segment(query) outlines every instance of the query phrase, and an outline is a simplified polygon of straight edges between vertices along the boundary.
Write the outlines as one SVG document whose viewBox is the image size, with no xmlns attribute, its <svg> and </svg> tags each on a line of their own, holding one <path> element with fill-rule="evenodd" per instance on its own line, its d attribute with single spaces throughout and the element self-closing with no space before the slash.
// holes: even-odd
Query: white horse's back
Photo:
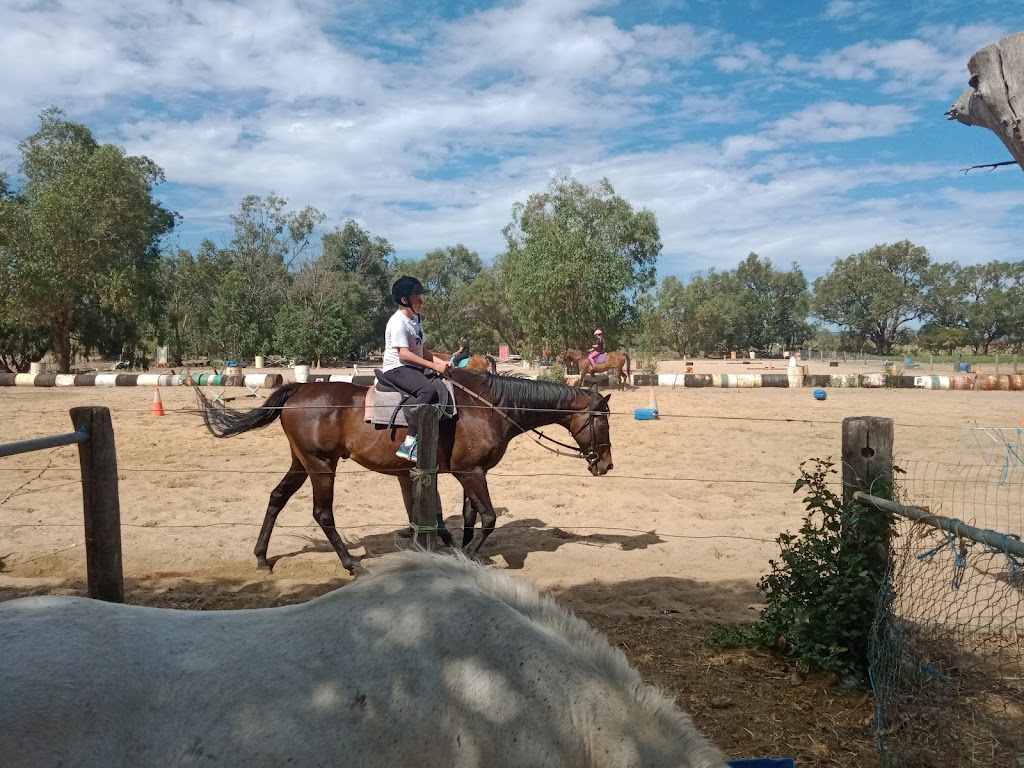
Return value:
<svg viewBox="0 0 1024 768">
<path fill-rule="evenodd" d="M 29 598 L 0 604 L 0 680 L 0 762 L 6 767 L 227 766 L 344 765 L 348 768 L 418 766 L 485 766 L 489 768 L 630 765 L 672 768 L 724 766 L 722 758 L 667 699 L 649 687 L 602 636 L 529 587 L 500 572 L 447 556 L 408 552 L 386 559 L 370 576 L 303 605 L 242 611 L 192 612 L 115 605 L 79 598 Z"/>
</svg>

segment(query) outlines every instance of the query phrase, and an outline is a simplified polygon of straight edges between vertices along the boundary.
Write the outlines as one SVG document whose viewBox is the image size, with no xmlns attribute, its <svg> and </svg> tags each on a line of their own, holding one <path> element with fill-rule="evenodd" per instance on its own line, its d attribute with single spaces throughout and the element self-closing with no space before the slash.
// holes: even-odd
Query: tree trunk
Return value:
<svg viewBox="0 0 1024 768">
<path fill-rule="evenodd" d="M 58 367 L 58 372 L 64 374 L 70 373 L 71 363 L 71 344 L 72 310 L 64 310 L 51 320 L 53 343 L 53 351 Z"/>
<path fill-rule="evenodd" d="M 990 129 L 1000 138 L 1020 167 L 1024 169 L 1024 67 L 1024 32 L 1019 32 L 1002 39 L 999 43 L 987 46 L 974 54 L 967 65 L 971 74 L 969 85 L 946 114 L 949 120 L 956 120 L 966 125 L 976 125 Z"/>
</svg>

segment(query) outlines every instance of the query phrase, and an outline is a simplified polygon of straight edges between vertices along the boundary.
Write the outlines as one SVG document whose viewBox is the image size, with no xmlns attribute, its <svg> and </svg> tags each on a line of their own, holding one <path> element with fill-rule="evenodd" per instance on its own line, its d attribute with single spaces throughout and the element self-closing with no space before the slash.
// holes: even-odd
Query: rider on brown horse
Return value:
<svg viewBox="0 0 1024 768">
<path fill-rule="evenodd" d="M 417 278 L 403 275 L 392 285 L 392 297 L 399 307 L 389 320 L 386 327 L 382 370 L 394 384 L 412 395 L 404 404 L 403 410 L 408 424 L 407 437 L 395 454 L 400 457 L 414 462 L 417 457 L 418 418 L 414 406 L 438 402 L 441 383 L 435 374 L 444 374 L 450 364 L 446 361 L 436 360 L 425 345 L 425 339 L 420 314 L 426 289 Z"/>
<path fill-rule="evenodd" d="M 468 336 L 464 334 L 460 338 L 460 346 L 453 354 L 451 358 L 451 363 L 452 367 L 461 367 L 462 362 L 468 359 L 471 355 Z"/>
<path fill-rule="evenodd" d="M 597 358 L 605 352 L 605 343 L 602 329 L 599 328 L 594 331 L 595 340 L 590 349 L 588 358 L 592 370 L 596 366 Z"/>
</svg>

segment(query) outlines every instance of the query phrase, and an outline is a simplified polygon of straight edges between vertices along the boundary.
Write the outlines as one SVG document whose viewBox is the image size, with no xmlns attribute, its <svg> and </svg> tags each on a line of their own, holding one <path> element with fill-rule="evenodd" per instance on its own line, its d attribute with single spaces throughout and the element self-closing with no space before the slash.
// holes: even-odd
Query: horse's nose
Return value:
<svg viewBox="0 0 1024 768">
<path fill-rule="evenodd" d="M 607 466 L 607 471 L 611 471 L 614 467 L 614 464 L 610 462 Z"/>
</svg>

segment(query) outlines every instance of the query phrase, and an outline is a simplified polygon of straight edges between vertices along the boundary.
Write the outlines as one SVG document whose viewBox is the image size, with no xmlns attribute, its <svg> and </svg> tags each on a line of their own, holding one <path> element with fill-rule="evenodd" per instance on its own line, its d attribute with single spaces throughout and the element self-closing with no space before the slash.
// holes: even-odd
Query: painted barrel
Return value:
<svg viewBox="0 0 1024 768">
<path fill-rule="evenodd" d="M 57 373 L 41 373 L 35 376 L 34 386 L 39 387 L 52 387 L 56 386 Z"/>
<path fill-rule="evenodd" d="M 15 375 L 14 384 L 16 386 L 33 386 L 35 379 L 38 374 L 30 373 L 19 373 Z"/>
<path fill-rule="evenodd" d="M 74 376 L 74 386 L 95 386 L 98 374 L 94 373 L 88 373 L 86 374 L 78 374 Z"/>
<path fill-rule="evenodd" d="M 673 373 L 668 373 L 664 374 L 658 373 L 657 378 L 658 386 L 667 386 L 674 387 L 678 385 L 676 384 L 685 386 L 685 382 L 684 375 Z"/>
<path fill-rule="evenodd" d="M 684 386 L 688 388 L 700 388 L 713 386 L 713 376 L 710 374 L 684 374 Z"/>
<path fill-rule="evenodd" d="M 296 365 L 294 368 L 294 372 L 295 380 L 300 383 L 305 383 L 308 379 L 310 370 L 310 366 L 306 365 Z"/>
<path fill-rule="evenodd" d="M 136 386 L 138 385 L 138 374 L 130 374 L 122 373 L 117 375 L 115 382 L 115 386 L 119 387 Z"/>
<path fill-rule="evenodd" d="M 761 374 L 761 387 L 786 388 L 790 387 L 790 376 L 787 374 L 779 374 L 772 373 L 768 374 Z"/>
<path fill-rule="evenodd" d="M 31 362 L 29 369 L 29 373 L 34 374 L 38 374 L 46 372 L 46 364 L 42 362 Z"/>
<path fill-rule="evenodd" d="M 951 383 L 950 388 L 953 390 L 970 390 L 974 389 L 975 376 L 959 374 L 949 378 Z"/>
<path fill-rule="evenodd" d="M 75 386 L 76 375 L 72 374 L 56 374 L 55 386 L 62 387 L 66 387 Z"/>
<path fill-rule="evenodd" d="M 868 373 L 866 374 L 860 374 L 858 383 L 860 387 L 869 388 L 883 388 L 886 384 L 886 375 L 883 373 Z"/>
<path fill-rule="evenodd" d="M 16 373 L 0 372 L 0 386 L 15 386 Z"/>
<path fill-rule="evenodd" d="M 256 355 L 254 359 L 254 368 L 265 368 L 265 359 L 263 355 Z"/>
<path fill-rule="evenodd" d="M 95 374 L 95 386 L 100 387 L 104 386 L 111 387 L 116 386 L 116 382 L 118 374 L 116 373 L 108 373 L 99 373 Z"/>
<path fill-rule="evenodd" d="M 244 386 L 251 387 L 276 388 L 282 386 L 283 378 L 281 374 L 247 374 L 244 378 Z"/>
</svg>

